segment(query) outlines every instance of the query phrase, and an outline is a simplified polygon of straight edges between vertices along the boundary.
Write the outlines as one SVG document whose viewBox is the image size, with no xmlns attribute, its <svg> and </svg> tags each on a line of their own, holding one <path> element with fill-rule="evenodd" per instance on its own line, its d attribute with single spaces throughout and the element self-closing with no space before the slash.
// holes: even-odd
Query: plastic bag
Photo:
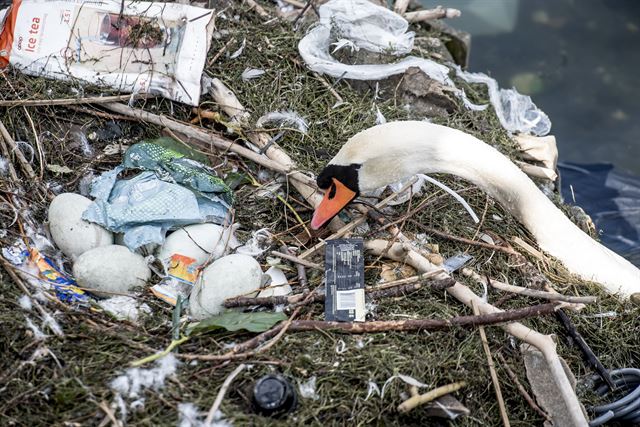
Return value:
<svg viewBox="0 0 640 427">
<path fill-rule="evenodd" d="M 320 23 L 311 29 L 299 43 L 298 48 L 300 54 L 309 68 L 316 72 L 338 78 L 373 81 L 404 73 L 409 67 L 418 67 L 432 79 L 452 88 L 470 110 L 482 110 L 487 107 L 472 104 L 460 90 L 455 89 L 454 83 L 448 76 L 449 68 L 431 60 L 412 56 L 408 56 L 394 63 L 353 65 L 341 63 L 331 55 L 332 41 L 351 42 L 356 48 L 378 53 L 384 53 L 399 56 L 406 55 L 412 50 L 414 34 L 406 31 L 409 23 L 401 16 L 385 8 L 364 0 L 332 0 L 319 7 Z"/>
<path fill-rule="evenodd" d="M 488 89 L 490 101 L 503 127 L 508 131 L 512 133 L 518 132 L 532 134 L 538 136 L 543 136 L 549 133 L 551 128 L 551 122 L 548 116 L 533 103 L 531 97 L 519 93 L 514 89 L 500 89 L 496 80 L 483 73 L 473 73 L 462 71 L 458 66 L 457 71 L 457 75 L 464 80 L 470 83 L 479 83 L 486 84 Z"/>
<path fill-rule="evenodd" d="M 96 223 L 114 232 L 124 233 L 124 243 L 132 252 L 145 245 L 159 245 L 163 243 L 166 232 L 172 228 L 202 222 L 223 223 L 227 217 L 233 196 L 231 191 L 220 178 L 215 177 L 205 166 L 174 151 L 151 143 L 140 143 L 130 147 L 125 154 L 123 164 L 95 179 L 92 184 L 91 195 L 96 199 L 83 214 L 83 219 Z M 118 175 L 126 169 L 142 169 L 144 172 L 128 180 L 118 180 Z"/>
</svg>

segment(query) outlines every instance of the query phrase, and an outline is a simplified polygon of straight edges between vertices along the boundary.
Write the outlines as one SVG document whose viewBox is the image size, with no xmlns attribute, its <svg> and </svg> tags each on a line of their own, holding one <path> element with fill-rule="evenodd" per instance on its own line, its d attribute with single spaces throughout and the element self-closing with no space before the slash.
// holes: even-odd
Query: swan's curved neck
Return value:
<svg viewBox="0 0 640 427">
<path fill-rule="evenodd" d="M 335 164 L 361 164 L 359 175 L 360 190 L 365 191 L 375 189 L 418 173 L 446 173 L 456 175 L 475 184 L 499 202 L 527 228 L 536 239 L 540 247 L 563 262 L 569 270 L 585 279 L 601 282 L 609 293 L 627 296 L 640 291 L 640 271 L 626 260 L 599 244 L 583 232 L 562 213 L 515 164 L 492 147 L 469 134 L 449 128 L 424 122 L 394 122 L 364 130 L 350 139 L 330 163 Z"/>
</svg>

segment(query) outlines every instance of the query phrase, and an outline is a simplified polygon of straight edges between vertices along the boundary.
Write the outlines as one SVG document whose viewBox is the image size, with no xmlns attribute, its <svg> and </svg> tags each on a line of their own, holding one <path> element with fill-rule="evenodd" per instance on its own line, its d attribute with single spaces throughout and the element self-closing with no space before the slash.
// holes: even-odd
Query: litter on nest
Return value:
<svg viewBox="0 0 640 427">
<path fill-rule="evenodd" d="M 95 200 L 82 215 L 84 219 L 98 224 L 114 232 L 124 233 L 124 242 L 132 251 L 146 245 L 158 245 L 163 244 L 167 230 L 184 225 L 206 222 L 223 223 L 227 217 L 233 198 L 232 192 L 221 179 L 215 176 L 215 172 L 177 152 L 149 142 L 143 142 L 130 147 L 125 154 L 122 164 L 114 169 L 103 174 L 93 181 L 91 193 Z M 119 174 L 127 170 L 144 170 L 132 179 L 118 179 Z"/>
<path fill-rule="evenodd" d="M 308 129 L 308 125 L 307 121 L 294 111 L 273 111 L 261 116 L 256 122 L 256 127 L 264 127 L 268 123 L 275 123 L 281 127 L 288 126 L 294 126 L 301 132 L 306 134 Z"/>
<path fill-rule="evenodd" d="M 520 94 L 514 89 L 500 89 L 496 80 L 483 73 L 474 73 L 463 71 L 460 67 L 456 67 L 457 76 L 470 83 L 479 83 L 484 84 L 488 87 L 490 101 L 503 127 L 511 133 L 527 133 L 539 136 L 547 135 L 550 131 L 551 127 L 551 122 L 548 116 L 534 104 L 529 96 Z"/>
<path fill-rule="evenodd" d="M 341 34 L 339 44 L 345 45 L 348 40 L 356 47 L 370 52 L 390 54 L 400 57 L 409 54 L 413 47 L 414 33 L 407 31 L 408 23 L 404 18 L 388 9 L 365 0 L 332 0 L 319 7 L 320 21 L 299 42 L 298 49 L 307 66 L 315 72 L 337 78 L 372 81 L 382 80 L 391 76 L 403 73 L 412 67 L 418 67 L 431 78 L 451 88 L 463 101 L 466 107 L 472 110 L 484 110 L 486 105 L 475 105 L 469 101 L 463 91 L 459 90 L 448 76 L 449 68 L 429 59 L 412 56 L 407 56 L 394 63 L 382 64 L 345 64 L 333 57 L 329 51 L 334 41 L 333 34 Z"/>
<path fill-rule="evenodd" d="M 125 92 L 158 94 L 173 100 L 197 106 L 200 98 L 200 81 L 213 30 L 214 16 L 211 10 L 175 3 L 165 3 L 107 0 L 96 3 L 80 3 L 62 0 L 46 2 L 25 0 L 13 2 L 7 13 L 12 25 L 6 25 L 0 37 L 0 46 L 7 46 L 0 56 L 0 67 L 12 66 L 27 74 L 63 80 L 77 80 L 112 88 Z M 49 16 L 61 19 L 45 19 Z"/>
<path fill-rule="evenodd" d="M 76 282 L 71 278 L 60 270 L 52 260 L 41 253 L 36 247 L 27 248 L 21 240 L 16 245 L 2 249 L 2 254 L 5 259 L 15 266 L 22 270 L 41 286 L 45 286 L 45 288 L 53 288 L 57 297 L 63 302 L 84 304 L 88 302 L 88 296 L 86 292 L 76 286 Z"/>
</svg>

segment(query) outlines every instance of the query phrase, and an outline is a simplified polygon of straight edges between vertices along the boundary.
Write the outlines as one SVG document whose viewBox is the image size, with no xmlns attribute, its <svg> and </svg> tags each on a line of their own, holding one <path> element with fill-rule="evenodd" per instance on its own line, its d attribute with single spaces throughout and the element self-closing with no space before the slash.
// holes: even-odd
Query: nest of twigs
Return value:
<svg viewBox="0 0 640 427">
<path fill-rule="evenodd" d="M 387 332 L 350 336 L 329 331 L 286 334 L 267 350 L 243 360 L 185 361 L 160 390 L 146 389 L 144 405 L 128 413 L 128 425 L 175 425 L 179 420 L 178 405 L 189 401 L 205 412 L 211 405 L 224 379 L 242 362 L 253 366 L 237 375 L 220 408 L 225 417 L 237 425 L 272 425 L 274 420 L 257 415 L 251 408 L 251 386 L 258 377 L 277 370 L 300 384 L 317 377 L 316 398 L 301 399 L 297 410 L 276 422 L 285 425 L 342 425 L 346 424 L 425 425 L 421 407 L 402 415 L 396 409 L 407 386 L 400 382 L 391 383 L 384 397 L 366 398 L 369 380 L 380 385 L 395 373 L 406 374 L 434 387 L 464 379 L 468 385 L 455 395 L 470 409 L 470 415 L 451 421 L 452 425 L 498 425 L 500 418 L 481 341 L 476 329 L 455 328 L 438 332 Z M 25 319 L 42 324 L 42 312 L 24 310 L 17 301 L 25 292 L 5 265 L 0 272 L 0 348 L 4 349 L 0 367 L 0 418 L 5 425 L 104 425 L 120 417 L 109 382 L 132 362 L 166 348 L 172 338 L 171 307 L 146 292 L 140 296 L 154 311 L 138 325 L 116 320 L 100 310 L 79 309 L 46 297 L 40 304 L 62 327 L 65 335 L 36 340 Z M 225 13 L 240 19 L 216 20 L 216 34 L 204 72 L 221 80 L 237 95 L 254 119 L 271 110 L 293 110 L 309 121 L 308 134 L 288 130 L 278 142 L 303 171 L 318 173 L 350 136 L 376 123 L 373 90 L 363 90 L 347 81 L 329 82 L 306 69 L 296 51 L 306 25 L 279 18 L 268 23 L 248 6 L 233 3 Z M 4 167 L 0 175 L 0 246 L 5 247 L 24 237 L 24 217 L 36 224 L 44 224 L 51 195 L 61 192 L 81 192 L 88 174 L 97 174 L 115 167 L 123 156 L 116 148 L 163 135 L 164 129 L 113 113 L 97 104 L 19 106 L 0 107 L 0 120 L 19 145 L 35 176 L 24 171 L 14 155 L 9 158 L 19 178 L 16 182 Z M 418 206 L 423 206 L 411 219 L 397 224 L 407 236 L 425 233 L 425 238 L 444 258 L 462 252 L 474 255 L 474 268 L 483 274 L 525 287 L 535 275 L 544 274 L 558 290 L 574 294 L 577 280 L 555 263 L 541 261 L 523 250 L 529 268 L 517 268 L 507 253 L 448 239 L 446 235 L 475 240 L 480 231 L 507 242 L 515 235 L 535 246 L 523 228 L 503 209 L 471 184 L 454 178 L 441 176 L 441 180 L 461 194 L 483 220 L 475 226 L 459 204 L 433 185 L 422 194 L 383 213 L 393 222 Z M 207 159 L 220 175 L 236 181 L 235 221 L 241 225 L 238 234 L 242 241 L 254 230 L 265 227 L 275 234 L 274 250 L 285 244 L 306 249 L 319 240 L 309 239 L 292 210 L 304 221 L 310 220 L 312 209 L 286 182 L 275 190 L 287 203 L 262 190 L 282 180 L 278 175 L 236 155 L 210 151 Z M 640 331 L 638 310 L 602 293 L 597 287 L 584 284 L 580 292 L 600 296 L 600 301 L 570 316 L 605 366 L 613 368 L 640 365 L 636 339 Z M 444 319 L 474 313 L 444 293 L 424 288 L 413 294 L 375 300 L 371 320 L 398 320 L 416 318 Z M 4 101 L 55 99 L 113 95 L 100 88 L 25 76 L 10 68 L 0 72 L 0 98 Z M 515 159 L 517 154 L 492 109 L 473 113 L 460 105 L 451 113 L 432 121 L 472 133 Z M 559 351 L 580 382 L 594 374 L 552 316 L 527 320 L 527 325 L 545 334 L 558 333 Z M 499 362 L 497 370 L 512 425 L 540 425 L 544 419 L 527 404 Z M 177 354 L 224 354 L 229 346 L 249 340 L 255 335 L 241 332 L 219 332 L 197 337 L 178 347 Z M 188 107 L 161 98 L 138 100 L 133 106 L 186 123 L 199 117 Z M 520 354 L 500 328 L 487 328 L 491 352 L 500 353 L 527 386 Z M 201 119 L 193 124 L 242 144 L 252 127 L 233 133 L 224 121 Z M 508 295 L 492 290 L 488 299 L 502 308 L 526 307 L 536 302 L 527 297 Z M 391 95 L 375 103 L 389 121 L 412 118 Z M 386 260 L 371 256 L 366 258 L 366 284 L 378 282 L 381 271 L 391 268 Z M 315 303 L 301 307 L 298 319 L 323 319 L 324 305 Z M 473 102 L 487 103 L 485 89 L 459 83 Z M 377 223 L 370 220 L 368 229 L 360 228 L 355 234 L 367 238 L 386 236 Z M 264 77 L 246 82 L 240 76 L 247 67 L 266 70 Z M 213 112 L 223 111 L 209 96 L 203 96 L 200 108 Z M 416 23 L 414 30 L 422 37 L 447 37 Z M 317 287 L 323 279 L 320 272 L 309 270 L 309 289 Z M 584 386 L 577 391 L 585 403 L 596 399 Z M 246 40 L 245 52 L 234 60 L 227 56 Z M 478 293 L 483 291 L 477 284 L 459 277 Z M 295 267 L 289 277 L 296 289 Z M 252 179 L 237 180 L 238 172 Z M 343 103 L 335 108 L 337 92 Z M 263 129 L 275 136 L 279 129 Z M 425 231 L 424 227 L 439 231 L 439 235 Z M 322 264 L 322 254 L 313 259 Z"/>
</svg>

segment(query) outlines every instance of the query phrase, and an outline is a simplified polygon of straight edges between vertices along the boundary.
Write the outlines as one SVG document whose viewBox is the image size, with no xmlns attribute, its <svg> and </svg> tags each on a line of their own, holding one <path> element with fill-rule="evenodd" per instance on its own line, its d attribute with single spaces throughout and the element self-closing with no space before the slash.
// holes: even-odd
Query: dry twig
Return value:
<svg viewBox="0 0 640 427">
<path fill-rule="evenodd" d="M 404 17 L 408 22 L 413 23 L 421 22 L 429 20 L 441 19 L 448 18 L 455 18 L 460 16 L 461 14 L 460 10 L 451 8 L 444 8 L 440 6 L 435 8 L 427 10 L 421 10 L 412 12 L 404 13 Z"/>
<path fill-rule="evenodd" d="M 324 270 L 324 268 L 320 265 L 295 256 L 290 254 L 286 254 L 281 252 L 275 251 L 271 251 L 272 255 L 285 259 L 295 263 L 299 265 L 305 266 L 309 268 L 316 269 Z"/>
<path fill-rule="evenodd" d="M 473 279 L 479 283 L 485 285 L 489 285 L 494 288 L 497 289 L 515 294 L 544 299 L 552 301 L 559 301 L 578 304 L 597 303 L 597 297 L 593 296 L 569 296 L 553 292 L 541 291 L 507 284 L 494 279 L 488 280 L 469 268 L 463 268 L 462 274 Z"/>
<path fill-rule="evenodd" d="M 213 421 L 215 414 L 218 410 L 227 391 L 231 383 L 234 379 L 242 370 L 246 368 L 246 364 L 239 364 L 236 368 L 225 380 L 222 385 L 215 400 L 210 409 L 205 420 L 204 424 L 206 427 L 210 426 Z"/>
<path fill-rule="evenodd" d="M 485 331 L 483 327 L 479 325 L 479 331 L 483 348 L 486 355 L 491 377 L 495 392 L 499 407 L 501 418 L 505 427 L 510 427 L 510 424 L 500 386 L 499 380 L 495 368 Z M 476 303 L 472 303 L 474 314 L 478 315 L 479 313 Z"/>
<path fill-rule="evenodd" d="M 466 386 L 466 382 L 462 381 L 439 387 L 421 395 L 417 394 L 417 393 L 402 403 L 397 408 L 399 412 L 405 413 L 423 404 L 430 402 L 443 396 L 454 392 Z"/>
</svg>

